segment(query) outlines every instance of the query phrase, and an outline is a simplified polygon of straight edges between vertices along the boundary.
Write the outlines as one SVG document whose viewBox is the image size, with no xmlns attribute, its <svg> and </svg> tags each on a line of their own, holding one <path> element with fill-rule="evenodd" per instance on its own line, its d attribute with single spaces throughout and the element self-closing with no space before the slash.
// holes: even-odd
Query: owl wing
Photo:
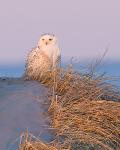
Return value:
<svg viewBox="0 0 120 150">
<path fill-rule="evenodd" d="M 59 67 L 61 66 L 61 55 L 59 55 L 56 60 L 56 66 Z"/>
<path fill-rule="evenodd" d="M 30 52 L 29 52 L 27 61 L 30 62 L 32 62 L 36 56 L 38 51 L 38 47 L 33 48 Z"/>
<path fill-rule="evenodd" d="M 55 54 L 53 56 L 53 68 L 60 67 L 61 63 L 61 58 L 60 51 L 61 50 L 57 49 Z"/>
<path fill-rule="evenodd" d="M 28 71 L 29 69 L 30 71 L 30 67 L 27 66 L 31 66 L 31 65 L 34 61 L 35 56 L 36 57 L 38 49 L 37 47 L 33 48 L 28 54 L 27 59 L 25 65 L 25 71 L 26 69 L 25 73 L 26 71 L 25 75 Z"/>
</svg>

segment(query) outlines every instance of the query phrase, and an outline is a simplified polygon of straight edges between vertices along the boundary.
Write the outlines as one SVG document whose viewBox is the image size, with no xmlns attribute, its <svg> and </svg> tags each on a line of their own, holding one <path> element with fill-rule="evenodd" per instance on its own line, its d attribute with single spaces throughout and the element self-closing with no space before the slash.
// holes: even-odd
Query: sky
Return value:
<svg viewBox="0 0 120 150">
<path fill-rule="evenodd" d="M 61 51 L 63 58 L 72 57 L 82 60 L 86 59 L 88 60 L 94 58 L 99 57 L 103 54 L 106 49 L 109 49 L 106 55 L 106 59 L 109 59 L 119 61 L 120 57 L 120 0 L 58 0 L 9 0 L 0 0 L 0 65 L 12 64 L 17 65 L 25 62 L 26 57 L 29 51 L 34 47 L 35 47 L 42 33 L 51 33 L 55 34 L 58 38 Z"/>
</svg>

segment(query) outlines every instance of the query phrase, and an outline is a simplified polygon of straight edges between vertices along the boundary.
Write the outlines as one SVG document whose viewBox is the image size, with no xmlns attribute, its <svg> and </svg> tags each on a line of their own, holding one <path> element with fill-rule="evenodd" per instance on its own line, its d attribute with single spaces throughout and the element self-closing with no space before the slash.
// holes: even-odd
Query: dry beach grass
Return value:
<svg viewBox="0 0 120 150">
<path fill-rule="evenodd" d="M 28 129 L 27 131 L 21 134 L 20 139 L 19 149 L 22 150 L 57 150 L 57 149 L 49 144 L 45 143 L 44 143 L 37 138 L 33 135 L 30 133 L 28 133 Z"/>
<path fill-rule="evenodd" d="M 67 150 L 109 150 L 120 150 L 120 101 L 119 103 L 120 98 L 120 94 L 118 89 L 110 84 L 106 82 L 109 78 L 102 75 L 97 76 L 92 72 L 86 74 L 80 73 L 73 71 L 71 66 L 66 69 L 62 68 L 52 72 L 47 72 L 42 76 L 33 77 L 29 80 L 37 80 L 51 88 L 51 92 L 50 96 L 51 104 L 48 111 L 51 117 L 51 125 L 55 130 L 56 134 L 56 138 L 54 143 L 54 147 L 49 144 L 45 144 L 38 140 L 30 140 L 26 134 L 24 136 L 20 145 L 20 150 L 52 150 L 56 149 Z"/>
</svg>

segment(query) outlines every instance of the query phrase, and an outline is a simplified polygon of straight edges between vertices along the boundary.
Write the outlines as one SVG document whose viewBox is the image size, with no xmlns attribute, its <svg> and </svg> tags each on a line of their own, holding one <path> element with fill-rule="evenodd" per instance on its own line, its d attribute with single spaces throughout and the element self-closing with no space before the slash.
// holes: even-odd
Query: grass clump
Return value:
<svg viewBox="0 0 120 150">
<path fill-rule="evenodd" d="M 98 76 L 92 73 L 84 74 L 73 71 L 71 67 L 66 68 L 68 69 L 57 69 L 56 71 L 48 72 L 42 76 L 36 78 L 32 77 L 31 79 L 37 80 L 51 88 L 51 94 L 50 98 L 51 100 L 51 104 L 48 111 L 51 116 L 51 125 L 56 129 L 56 133 L 57 149 L 66 150 L 87 150 L 91 149 L 92 150 L 120 150 L 120 101 L 119 103 L 120 97 L 120 93 L 118 89 L 105 81 L 109 79 L 103 75 Z M 33 145 L 39 146 L 34 149 L 41 150 L 43 145 L 47 147 L 43 148 L 43 149 L 47 150 L 48 144 L 41 144 L 41 141 L 33 141 L 32 144 Z M 26 150 L 25 148 L 20 148 L 20 150 Z M 24 142 L 23 146 L 27 145 Z M 117 100 L 119 102 L 113 102 Z M 56 148 L 51 147 L 55 150 Z M 34 150 L 33 148 L 29 150 Z M 49 150 L 51 150 L 49 146 Z"/>
<path fill-rule="evenodd" d="M 27 131 L 23 133 L 22 133 L 20 137 L 20 141 L 19 148 L 21 150 L 58 150 L 53 146 L 49 144 L 45 143 L 44 143 L 37 138 L 33 135 Z"/>
<path fill-rule="evenodd" d="M 54 87 L 56 88 L 56 92 L 53 96 L 55 97 L 52 100 L 49 110 L 52 116 L 52 123 L 53 127 L 57 129 L 56 136 L 61 144 L 62 148 L 73 149 L 73 143 L 81 143 L 82 141 L 81 147 L 85 145 L 89 148 L 90 144 L 93 149 L 120 149 L 120 103 L 109 100 L 116 100 L 120 99 L 119 89 L 118 91 L 115 87 L 105 82 L 107 78 L 102 75 L 98 76 L 92 75 L 94 76 L 77 73 L 73 71 L 69 68 L 70 69 L 60 72 L 61 76 L 61 80 L 56 74 L 56 82 L 54 82 Z M 107 100 L 106 97 L 110 97 Z"/>
</svg>

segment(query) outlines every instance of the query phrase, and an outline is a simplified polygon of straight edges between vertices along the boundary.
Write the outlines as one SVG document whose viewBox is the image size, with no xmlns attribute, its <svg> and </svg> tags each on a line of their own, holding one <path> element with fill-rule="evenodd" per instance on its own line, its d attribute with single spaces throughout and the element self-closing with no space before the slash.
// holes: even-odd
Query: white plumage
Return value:
<svg viewBox="0 0 120 150">
<path fill-rule="evenodd" d="M 32 50 L 28 55 L 26 66 L 26 75 L 29 77 L 37 77 L 48 71 L 52 69 L 55 69 L 60 63 L 60 50 L 58 44 L 57 38 L 53 35 L 49 34 L 46 34 L 42 35 L 40 39 L 36 48 L 32 49 Z"/>
</svg>

